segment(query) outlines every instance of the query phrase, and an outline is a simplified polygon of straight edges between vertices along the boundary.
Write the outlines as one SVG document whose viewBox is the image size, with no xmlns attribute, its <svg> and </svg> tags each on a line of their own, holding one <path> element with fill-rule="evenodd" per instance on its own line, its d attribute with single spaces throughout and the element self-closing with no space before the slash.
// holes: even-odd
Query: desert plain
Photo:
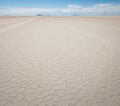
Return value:
<svg viewBox="0 0 120 106">
<path fill-rule="evenodd" d="M 0 106 L 120 106 L 120 17 L 82 17 L 76 16 L 72 17 L 49 17 L 45 16 L 37 17 L 5 17 L 0 16 L 0 21 Z"/>
</svg>

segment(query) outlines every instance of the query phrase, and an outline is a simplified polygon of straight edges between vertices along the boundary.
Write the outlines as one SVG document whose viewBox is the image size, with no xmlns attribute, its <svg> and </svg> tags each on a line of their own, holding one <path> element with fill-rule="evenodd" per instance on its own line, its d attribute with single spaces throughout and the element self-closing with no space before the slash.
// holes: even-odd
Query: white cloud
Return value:
<svg viewBox="0 0 120 106">
<path fill-rule="evenodd" d="M 63 10 L 65 12 L 73 12 L 84 13 L 87 12 L 85 13 L 90 12 L 94 12 L 98 13 L 102 12 L 115 13 L 120 13 L 120 4 L 117 5 L 113 4 L 96 4 L 96 5 L 89 7 L 83 7 L 76 5 L 69 5 L 68 8 Z"/>
<path fill-rule="evenodd" d="M 110 14 L 115 14 L 120 15 L 120 4 L 98 4 L 94 5 L 90 7 L 84 7 L 77 5 L 68 5 L 68 7 L 66 8 L 61 9 L 57 8 L 56 9 L 48 8 L 23 8 L 11 7 L 0 9 L 0 15 L 34 15 L 39 14 L 54 15 L 64 15 L 77 13 L 78 14 L 88 14 L 92 13 L 97 14 L 105 13 Z"/>
</svg>

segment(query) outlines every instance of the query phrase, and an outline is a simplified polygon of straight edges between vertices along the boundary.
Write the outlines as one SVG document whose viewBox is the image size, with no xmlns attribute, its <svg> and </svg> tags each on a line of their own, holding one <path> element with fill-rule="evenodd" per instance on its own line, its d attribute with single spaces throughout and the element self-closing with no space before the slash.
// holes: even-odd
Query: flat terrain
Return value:
<svg viewBox="0 0 120 106">
<path fill-rule="evenodd" d="M 120 106 L 120 17 L 0 17 L 0 106 Z"/>
</svg>

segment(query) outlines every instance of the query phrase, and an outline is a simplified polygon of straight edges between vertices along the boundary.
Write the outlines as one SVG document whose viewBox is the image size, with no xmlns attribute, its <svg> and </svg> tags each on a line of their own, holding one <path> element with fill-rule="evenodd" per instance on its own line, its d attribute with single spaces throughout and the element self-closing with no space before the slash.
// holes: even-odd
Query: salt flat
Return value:
<svg viewBox="0 0 120 106">
<path fill-rule="evenodd" d="M 0 17 L 0 106 L 120 106 L 120 17 Z"/>
</svg>

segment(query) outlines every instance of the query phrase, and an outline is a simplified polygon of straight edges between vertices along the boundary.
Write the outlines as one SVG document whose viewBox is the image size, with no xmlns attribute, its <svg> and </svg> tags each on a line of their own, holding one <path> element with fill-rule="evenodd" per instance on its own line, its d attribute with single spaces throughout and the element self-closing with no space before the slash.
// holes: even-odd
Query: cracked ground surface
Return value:
<svg viewBox="0 0 120 106">
<path fill-rule="evenodd" d="M 120 106 L 120 17 L 56 17 L 22 17 L 14 18 L 16 17 L 9 18 L 11 17 L 5 18 L 0 18 L 0 106 Z"/>
</svg>

